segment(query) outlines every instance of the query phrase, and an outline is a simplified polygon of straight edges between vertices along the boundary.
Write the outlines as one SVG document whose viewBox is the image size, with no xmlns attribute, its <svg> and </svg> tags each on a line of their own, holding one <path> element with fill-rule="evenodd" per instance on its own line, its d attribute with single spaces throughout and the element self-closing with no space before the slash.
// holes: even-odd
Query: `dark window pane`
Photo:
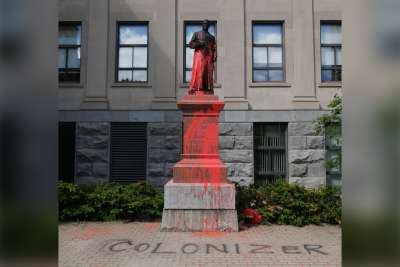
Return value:
<svg viewBox="0 0 400 267">
<path fill-rule="evenodd" d="M 121 82 L 131 82 L 132 80 L 132 71 L 130 70 L 122 70 L 118 71 L 118 81 Z"/>
<path fill-rule="evenodd" d="M 63 82 L 68 83 L 68 82 L 79 83 L 80 81 L 80 71 L 78 70 L 70 70 L 66 71 L 59 71 L 59 82 Z"/>
<path fill-rule="evenodd" d="M 276 24 L 257 24 L 253 25 L 253 40 L 254 44 L 281 44 L 282 42 L 282 25 Z"/>
<path fill-rule="evenodd" d="M 133 48 L 129 47 L 123 47 L 119 48 L 119 67 L 122 68 L 132 68 L 133 64 Z"/>
<path fill-rule="evenodd" d="M 186 49 L 186 58 L 185 63 L 186 61 L 185 67 L 188 68 L 192 68 L 193 63 L 194 49 L 192 49 L 188 47 Z"/>
<path fill-rule="evenodd" d="M 341 47 L 335 49 L 336 55 L 336 65 L 342 65 L 341 58 Z"/>
<path fill-rule="evenodd" d="M 133 73 L 133 81 L 136 82 L 146 82 L 147 80 L 147 71 L 143 70 L 134 70 Z"/>
<path fill-rule="evenodd" d="M 186 71 L 185 74 L 185 82 L 189 82 L 188 83 L 191 81 L 191 77 L 192 71 Z"/>
<path fill-rule="evenodd" d="M 338 68 L 334 70 L 333 73 L 334 77 L 332 78 L 336 81 L 340 81 L 342 80 L 341 77 L 341 68 Z"/>
<path fill-rule="evenodd" d="M 323 76 L 321 77 L 322 81 L 332 81 L 333 79 L 332 71 L 330 70 L 322 70 L 321 75 Z"/>
<path fill-rule="evenodd" d="M 120 44 L 146 44 L 148 43 L 147 32 L 147 25 L 121 25 L 119 29 L 120 29 L 120 37 L 119 35 L 120 40 Z"/>
<path fill-rule="evenodd" d="M 68 68 L 80 68 L 80 48 L 75 48 L 77 49 L 69 49 L 68 52 Z"/>
<path fill-rule="evenodd" d="M 64 49 L 60 48 L 58 51 L 58 68 L 66 68 L 66 49 Z"/>
<path fill-rule="evenodd" d="M 269 47 L 268 50 L 268 65 L 271 67 L 282 67 L 282 48 L 280 47 Z"/>
<path fill-rule="evenodd" d="M 134 50 L 134 54 L 133 67 L 138 68 L 147 68 L 147 47 L 135 47 Z"/>
<path fill-rule="evenodd" d="M 335 52 L 333 47 L 321 47 L 321 65 L 324 66 L 330 66 L 335 65 L 334 56 L 335 56 Z"/>
<path fill-rule="evenodd" d="M 253 73 L 253 80 L 256 82 L 260 82 L 269 80 L 268 79 L 268 74 L 266 70 L 254 70 Z"/>
<path fill-rule="evenodd" d="M 80 45 L 81 43 L 81 25 L 60 25 L 59 28 L 59 34 L 58 41 L 60 45 Z"/>
<path fill-rule="evenodd" d="M 253 61 L 254 67 L 258 68 L 263 67 L 267 67 L 268 60 L 267 57 L 267 48 L 265 47 L 254 47 L 253 52 Z"/>
<path fill-rule="evenodd" d="M 269 70 L 269 81 L 282 81 L 283 79 L 283 71 L 281 70 Z"/>
<path fill-rule="evenodd" d="M 321 43 L 324 44 L 340 44 L 342 43 L 341 30 L 341 25 L 335 24 L 322 24 L 321 27 Z"/>
</svg>

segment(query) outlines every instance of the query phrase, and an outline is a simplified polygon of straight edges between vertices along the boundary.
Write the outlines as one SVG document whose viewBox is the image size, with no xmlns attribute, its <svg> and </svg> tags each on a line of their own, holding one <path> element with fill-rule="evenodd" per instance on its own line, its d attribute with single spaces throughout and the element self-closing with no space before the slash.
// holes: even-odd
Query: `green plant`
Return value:
<svg viewBox="0 0 400 267">
<path fill-rule="evenodd" d="M 330 107 L 330 112 L 321 116 L 314 121 L 314 125 L 315 129 L 318 134 L 322 134 L 325 131 L 326 134 L 334 136 L 334 135 L 338 135 L 340 134 L 339 129 L 336 128 L 338 127 L 328 127 L 331 126 L 337 125 L 341 126 L 342 122 L 342 97 L 336 94 L 328 105 L 329 109 Z"/>
<path fill-rule="evenodd" d="M 258 187 L 254 186 L 247 187 L 237 186 L 237 194 L 236 198 L 240 221 L 245 219 L 241 214 L 245 208 L 252 208 L 258 211 L 263 217 L 263 224 L 269 224 L 275 223 L 301 226 L 309 224 L 319 224 L 323 223 L 336 224 L 341 224 L 341 202 L 340 189 L 333 187 L 327 187 L 316 189 L 307 189 L 301 186 L 294 184 L 290 184 L 282 179 L 278 179 L 278 181 L 274 184 L 263 185 Z"/>
<path fill-rule="evenodd" d="M 94 186 L 80 186 L 69 183 L 60 182 L 58 187 L 59 193 L 59 217 L 60 221 L 75 221 L 79 220 L 98 221 L 105 221 L 121 219 L 135 220 L 144 219 L 151 219 L 161 217 L 163 206 L 163 195 L 161 191 L 146 183 L 142 182 L 128 184 L 108 183 L 99 184 Z"/>
<path fill-rule="evenodd" d="M 343 104 L 342 97 L 336 94 L 331 101 L 328 106 L 330 108 L 330 112 L 321 116 L 314 121 L 314 125 L 315 131 L 319 134 L 325 133 L 327 140 L 335 140 L 336 144 L 340 140 L 342 135 L 341 131 L 342 119 L 342 106 Z M 340 168 L 342 160 L 341 153 L 338 153 L 335 157 L 326 160 L 326 166 L 327 170 L 337 169 Z"/>
</svg>

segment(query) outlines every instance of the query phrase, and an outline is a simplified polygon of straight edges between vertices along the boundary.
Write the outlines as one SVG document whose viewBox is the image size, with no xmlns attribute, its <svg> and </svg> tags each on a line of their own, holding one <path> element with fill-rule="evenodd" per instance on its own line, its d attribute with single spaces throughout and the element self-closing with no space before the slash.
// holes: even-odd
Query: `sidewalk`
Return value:
<svg viewBox="0 0 400 267">
<path fill-rule="evenodd" d="M 341 266 L 341 228 L 336 226 L 307 226 L 302 228 L 290 226 L 259 226 L 237 233 L 181 233 L 159 232 L 160 223 L 134 223 L 109 222 L 105 223 L 80 223 L 62 224 L 59 228 L 59 266 L 155 266 L 159 267 L 166 266 L 170 267 L 183 266 L 312 266 Z"/>
</svg>

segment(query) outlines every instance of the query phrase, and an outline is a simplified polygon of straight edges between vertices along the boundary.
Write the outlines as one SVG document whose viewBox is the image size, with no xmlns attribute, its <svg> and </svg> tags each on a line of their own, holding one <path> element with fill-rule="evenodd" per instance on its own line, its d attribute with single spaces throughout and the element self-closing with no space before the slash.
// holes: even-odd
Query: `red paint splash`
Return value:
<svg viewBox="0 0 400 267">
<path fill-rule="evenodd" d="M 195 95 L 186 94 L 181 101 L 178 101 L 178 107 L 183 111 L 183 147 L 182 160 L 173 166 L 173 181 L 176 183 L 199 183 L 203 185 L 203 190 L 192 191 L 194 195 L 199 198 L 203 198 L 207 193 L 207 198 L 211 200 L 214 207 L 221 206 L 222 200 L 221 184 L 230 182 L 227 178 L 227 168 L 221 160 L 219 156 L 219 148 L 218 144 L 219 134 L 218 124 L 220 111 L 224 108 L 224 102 L 218 99 L 218 96 L 205 93 L 201 91 L 196 91 Z M 202 229 L 204 233 L 198 235 L 220 236 L 220 233 L 212 232 L 219 227 L 218 219 L 211 217 L 204 216 Z M 214 190 L 208 190 L 211 186 Z M 192 190 L 196 190 L 194 186 Z"/>
</svg>

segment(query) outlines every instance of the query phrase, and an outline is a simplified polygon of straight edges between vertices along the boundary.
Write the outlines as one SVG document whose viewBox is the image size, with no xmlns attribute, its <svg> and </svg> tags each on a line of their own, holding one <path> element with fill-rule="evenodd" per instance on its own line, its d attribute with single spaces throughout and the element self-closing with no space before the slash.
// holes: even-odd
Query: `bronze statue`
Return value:
<svg viewBox="0 0 400 267">
<path fill-rule="evenodd" d="M 207 94 L 213 94 L 214 72 L 214 63 L 217 58 L 217 48 L 216 41 L 215 37 L 208 32 L 209 24 L 209 20 L 204 20 L 202 24 L 202 30 L 194 33 L 188 47 L 195 49 L 193 59 L 192 74 L 190 83 L 189 88 L 189 94 L 196 94 L 197 91 L 201 91 Z"/>
</svg>

